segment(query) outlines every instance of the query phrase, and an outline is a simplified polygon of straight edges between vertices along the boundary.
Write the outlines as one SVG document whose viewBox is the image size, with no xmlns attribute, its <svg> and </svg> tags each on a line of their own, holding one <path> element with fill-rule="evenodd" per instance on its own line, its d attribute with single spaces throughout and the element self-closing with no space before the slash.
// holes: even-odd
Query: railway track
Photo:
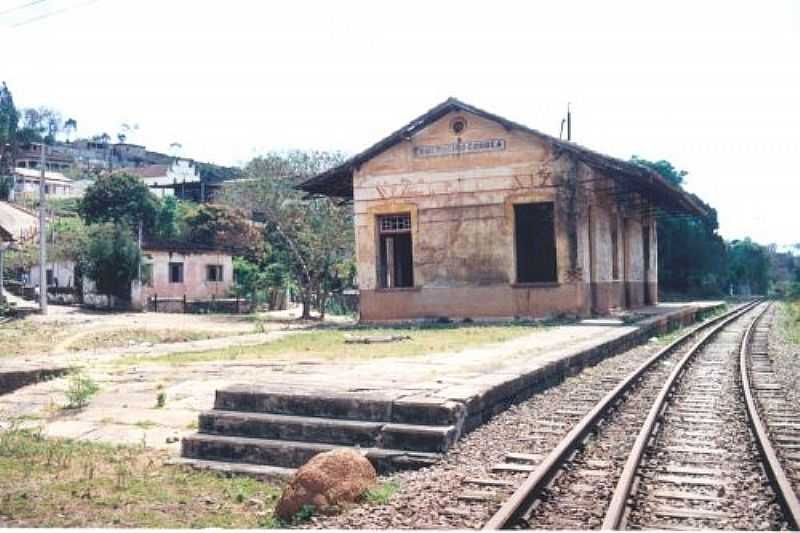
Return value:
<svg viewBox="0 0 800 533">
<path fill-rule="evenodd" d="M 484 527 L 488 529 L 513 528 L 575 528 L 662 527 L 683 529 L 689 527 L 738 527 L 774 529 L 793 522 L 784 509 L 777 507 L 761 470 L 758 451 L 747 427 L 748 415 L 738 393 L 738 354 L 748 350 L 757 302 L 702 324 L 654 355 L 606 394 L 544 457 L 513 454 L 513 462 L 529 462 L 525 481 L 496 479 L 483 481 L 515 489 Z M 664 405 L 668 397 L 683 402 L 668 409 Z M 748 494 L 747 499 L 737 499 L 736 492 Z M 684 387 L 672 394 L 675 382 Z M 614 509 L 617 514 L 616 523 L 609 517 Z M 631 489 L 636 489 L 634 498 L 629 497 Z M 787 415 L 785 404 L 779 414 Z M 784 428 L 798 429 L 793 424 Z"/>
<path fill-rule="evenodd" d="M 765 463 L 766 472 L 773 484 L 779 488 L 777 494 L 790 526 L 797 530 L 800 525 L 800 456 L 800 407 L 789 401 L 786 392 L 775 373 L 769 351 L 769 324 L 774 318 L 774 309 L 770 309 L 750 327 L 740 353 L 741 381 L 752 429 L 757 437 L 757 444 Z M 767 321 L 768 325 L 760 327 L 759 321 Z"/>
</svg>

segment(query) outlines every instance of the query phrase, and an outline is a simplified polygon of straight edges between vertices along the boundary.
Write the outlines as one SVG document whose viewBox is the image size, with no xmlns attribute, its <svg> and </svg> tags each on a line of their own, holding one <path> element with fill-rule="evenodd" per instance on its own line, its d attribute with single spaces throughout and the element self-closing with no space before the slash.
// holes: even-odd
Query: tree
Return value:
<svg viewBox="0 0 800 533">
<path fill-rule="evenodd" d="M 224 247 L 251 260 L 258 260 L 264 253 L 264 239 L 260 230 L 247 218 L 242 210 L 223 205 L 204 204 L 186 215 L 185 222 L 188 231 L 186 237 L 190 242 L 218 247 Z"/>
<path fill-rule="evenodd" d="M 659 285 L 662 290 L 678 292 L 682 294 L 708 297 L 721 295 L 727 288 L 728 280 L 726 259 L 727 253 L 725 241 L 717 234 L 718 224 L 716 211 L 697 197 L 694 198 L 710 212 L 708 219 L 695 219 L 664 216 L 657 219 Z M 670 162 L 662 160 L 653 162 L 634 156 L 631 161 L 655 171 L 672 184 L 682 188 L 688 172 L 676 169 Z"/>
<path fill-rule="evenodd" d="M 65 131 L 67 143 L 69 139 L 72 133 L 75 133 L 77 130 L 77 122 L 74 118 L 70 118 L 65 121 L 63 128 L 64 133 Z"/>
<path fill-rule="evenodd" d="M 268 176 L 272 178 L 288 181 L 292 185 L 296 185 L 307 179 L 341 163 L 345 158 L 344 154 L 340 152 L 290 150 L 285 152 L 272 152 L 255 158 L 246 165 L 245 174 L 252 176 Z"/>
<path fill-rule="evenodd" d="M 64 123 L 61 114 L 57 111 L 53 109 L 45 107 L 27 108 L 22 111 L 22 127 L 20 131 L 21 142 L 26 143 L 39 142 L 43 142 L 51 145 L 55 143 L 56 137 L 61 130 Z"/>
<path fill-rule="evenodd" d="M 131 283 L 137 277 L 141 260 L 141 255 L 138 245 L 129 228 L 123 224 L 104 223 L 91 226 L 89 230 L 85 259 L 86 276 L 95 282 L 98 293 L 115 296 L 125 302 L 130 301 Z"/>
<path fill-rule="evenodd" d="M 285 262 L 291 275 L 300 287 L 303 306 L 303 318 L 310 318 L 311 308 L 315 302 L 323 317 L 329 292 L 333 287 L 351 284 L 352 280 L 339 281 L 343 273 L 353 271 L 346 266 L 352 264 L 354 251 L 352 206 L 336 204 L 329 198 L 307 198 L 293 186 L 301 181 L 341 161 L 342 155 L 323 152 L 305 152 L 293 151 L 286 153 L 271 153 L 250 162 L 245 169 L 245 175 L 251 179 L 226 187 L 219 197 L 220 201 L 246 209 L 255 217 L 265 221 L 267 239 L 271 247 L 271 254 Z"/>
<path fill-rule="evenodd" d="M 178 219 L 178 203 L 174 196 L 167 196 L 162 202 L 157 214 L 154 233 L 157 238 L 163 240 L 173 240 L 177 238 L 179 234 Z"/>
<path fill-rule="evenodd" d="M 729 283 L 740 292 L 749 292 L 766 295 L 768 290 L 770 270 L 770 259 L 766 247 L 759 245 L 748 238 L 742 240 L 733 240 L 728 247 L 729 267 Z"/>
<path fill-rule="evenodd" d="M 14 159 L 14 155 L 17 139 L 17 130 L 19 118 L 19 114 L 14 104 L 12 95 L 4 81 L 0 87 L 0 177 L 4 177 L 13 176 Z M 2 198 L 7 198 L 9 191 L 6 191 Z"/>
<path fill-rule="evenodd" d="M 159 200 L 139 178 L 123 173 L 119 173 L 100 177 L 91 185 L 87 189 L 84 196 L 81 200 L 78 208 L 80 216 L 89 224 L 109 222 L 126 225 L 135 229 L 141 222 L 145 236 L 151 236 L 155 231 L 155 223 L 157 214 L 159 210 Z"/>
</svg>

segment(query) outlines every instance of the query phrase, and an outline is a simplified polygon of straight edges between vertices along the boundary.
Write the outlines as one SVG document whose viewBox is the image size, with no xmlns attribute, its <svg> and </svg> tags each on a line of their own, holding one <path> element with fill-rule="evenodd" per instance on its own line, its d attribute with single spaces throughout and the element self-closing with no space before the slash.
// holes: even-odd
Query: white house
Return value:
<svg viewBox="0 0 800 533">
<path fill-rule="evenodd" d="M 170 165 L 159 164 L 121 169 L 122 172 L 139 177 L 148 185 L 153 193 L 160 197 L 171 196 L 175 194 L 174 187 L 182 184 L 199 183 L 201 180 L 198 172 L 192 160 L 182 159 L 177 159 Z"/>
</svg>

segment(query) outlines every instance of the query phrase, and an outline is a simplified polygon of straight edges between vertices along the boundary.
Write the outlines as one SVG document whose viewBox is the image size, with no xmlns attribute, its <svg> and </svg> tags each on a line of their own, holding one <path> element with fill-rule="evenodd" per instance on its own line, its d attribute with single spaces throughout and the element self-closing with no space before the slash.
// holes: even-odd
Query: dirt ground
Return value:
<svg viewBox="0 0 800 533">
<path fill-rule="evenodd" d="M 283 330 L 303 329 L 320 326 L 319 322 L 299 322 L 300 308 L 295 308 L 285 311 L 266 312 L 250 315 L 143 313 L 94 311 L 71 306 L 49 305 L 47 315 L 32 314 L 22 320 L 17 320 L 0 326 L 0 357 L 43 355 L 86 350 L 98 350 L 164 343 L 177 343 L 210 339 L 260 334 Z M 330 317 L 325 323 L 347 323 L 348 319 L 344 317 Z"/>
</svg>

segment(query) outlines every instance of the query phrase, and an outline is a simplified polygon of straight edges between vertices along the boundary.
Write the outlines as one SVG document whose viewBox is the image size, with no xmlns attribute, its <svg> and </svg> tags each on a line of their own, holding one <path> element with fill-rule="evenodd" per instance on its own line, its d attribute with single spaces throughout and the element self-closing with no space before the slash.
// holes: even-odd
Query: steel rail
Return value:
<svg viewBox="0 0 800 533">
<path fill-rule="evenodd" d="M 612 530 L 619 529 L 628 507 L 627 502 L 640 464 L 657 422 L 664 410 L 667 398 L 676 384 L 678 379 L 684 371 L 688 362 L 695 356 L 699 349 L 714 335 L 730 323 L 749 311 L 762 301 L 758 300 L 751 305 L 746 307 L 742 312 L 731 316 L 722 321 L 706 334 L 692 347 L 675 367 L 670 374 L 654 402 L 632 448 L 616 486 L 602 525 L 602 530 Z"/>
<path fill-rule="evenodd" d="M 741 383 L 747 409 L 748 419 L 756 439 L 756 443 L 761 454 L 767 475 L 773 485 L 779 502 L 786 516 L 790 529 L 797 530 L 800 525 L 800 501 L 789 480 L 775 450 L 770 441 L 768 430 L 759 413 L 752 387 L 750 376 L 750 366 L 748 362 L 750 353 L 750 339 L 757 323 L 766 311 L 768 307 L 750 324 L 745 334 L 740 350 L 740 365 Z"/>
<path fill-rule="evenodd" d="M 580 444 L 597 423 L 609 410 L 639 379 L 651 366 L 673 351 L 693 335 L 722 321 L 726 324 L 748 311 L 759 302 L 755 301 L 741 306 L 733 310 L 708 320 L 698 325 L 656 353 L 625 378 L 612 390 L 608 393 L 578 422 L 504 503 L 496 513 L 484 524 L 483 529 L 491 530 L 508 528 L 525 513 L 532 502 L 536 500 L 541 492 L 554 477 L 568 457 Z"/>
</svg>

